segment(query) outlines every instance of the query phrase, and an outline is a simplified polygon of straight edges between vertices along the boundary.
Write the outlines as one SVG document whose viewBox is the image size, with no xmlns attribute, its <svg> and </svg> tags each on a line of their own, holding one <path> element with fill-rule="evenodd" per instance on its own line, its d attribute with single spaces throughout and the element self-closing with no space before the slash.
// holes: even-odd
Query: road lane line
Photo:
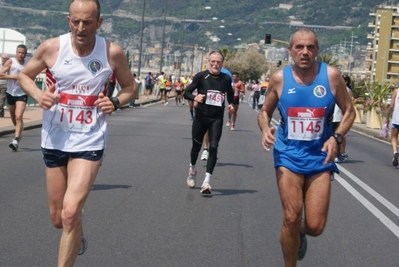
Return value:
<svg viewBox="0 0 399 267">
<path fill-rule="evenodd" d="M 338 165 L 339 170 L 341 171 L 351 179 L 357 184 L 371 195 L 387 208 L 398 217 L 399 217 L 399 209 L 386 199 L 358 178 L 350 172 L 344 168 L 342 166 Z"/>
<path fill-rule="evenodd" d="M 377 208 L 370 202 L 364 197 L 355 189 L 344 179 L 340 176 L 336 174 L 334 176 L 336 181 L 337 181 L 348 191 L 378 219 L 395 235 L 399 238 L 399 227 L 394 223 Z"/>
</svg>

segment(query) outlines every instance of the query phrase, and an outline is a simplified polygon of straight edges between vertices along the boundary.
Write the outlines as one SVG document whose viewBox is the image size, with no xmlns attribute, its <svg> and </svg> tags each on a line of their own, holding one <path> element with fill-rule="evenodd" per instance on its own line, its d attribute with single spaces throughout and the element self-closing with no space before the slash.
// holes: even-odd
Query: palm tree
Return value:
<svg viewBox="0 0 399 267">
<path fill-rule="evenodd" d="M 236 53 L 229 48 L 227 47 L 221 47 L 219 50 L 222 54 L 224 58 L 225 61 L 227 61 L 233 58 L 234 58 L 235 54 Z"/>
<path fill-rule="evenodd" d="M 328 54 L 321 54 L 317 56 L 317 61 L 320 61 L 325 63 L 338 69 L 340 69 L 341 66 L 339 64 L 337 59 L 334 59 L 332 55 Z"/>
</svg>

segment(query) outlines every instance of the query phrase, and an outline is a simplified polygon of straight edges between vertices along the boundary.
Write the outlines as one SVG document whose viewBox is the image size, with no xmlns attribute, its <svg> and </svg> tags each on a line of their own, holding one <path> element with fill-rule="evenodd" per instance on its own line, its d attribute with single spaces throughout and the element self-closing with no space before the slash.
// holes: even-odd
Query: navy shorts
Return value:
<svg viewBox="0 0 399 267">
<path fill-rule="evenodd" d="M 392 124 L 392 127 L 399 130 L 399 125 L 397 124 Z"/>
<path fill-rule="evenodd" d="M 66 167 L 70 158 L 79 158 L 92 161 L 97 161 L 101 159 L 103 155 L 104 151 L 104 150 L 87 151 L 77 152 L 66 152 L 58 150 L 52 149 L 48 149 L 42 148 L 43 159 L 46 166 L 50 168 L 59 167 Z"/>
<path fill-rule="evenodd" d="M 16 102 L 19 101 L 27 103 L 28 97 L 27 95 L 17 96 L 12 96 L 12 95 L 7 93 L 7 104 L 10 105 L 16 105 Z"/>
</svg>

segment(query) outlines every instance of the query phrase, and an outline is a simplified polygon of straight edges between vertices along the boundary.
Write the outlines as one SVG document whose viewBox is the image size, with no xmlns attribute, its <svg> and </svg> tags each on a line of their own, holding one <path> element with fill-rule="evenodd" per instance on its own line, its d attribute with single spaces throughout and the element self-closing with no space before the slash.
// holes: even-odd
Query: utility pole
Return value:
<svg viewBox="0 0 399 267">
<path fill-rule="evenodd" d="M 139 54 L 138 68 L 138 72 L 137 74 L 138 78 L 140 77 L 141 73 L 141 64 L 142 52 L 143 38 L 144 20 L 145 12 L 145 8 L 146 0 L 143 0 L 142 16 L 141 23 L 140 39 Z"/>
<path fill-rule="evenodd" d="M 184 23 L 186 17 L 187 7 L 185 7 L 183 18 L 182 27 L 182 34 L 181 47 L 180 52 L 179 65 L 178 63 L 179 67 L 178 78 L 182 77 L 181 76 L 181 71 L 183 55 L 184 39 L 185 28 Z"/>
<path fill-rule="evenodd" d="M 166 21 L 167 5 L 167 0 L 165 0 L 165 6 L 164 15 L 163 32 L 162 40 L 161 51 L 160 69 L 160 73 L 162 72 L 163 62 L 163 56 L 164 52 L 163 54 L 165 43 L 165 27 Z"/>
<path fill-rule="evenodd" d="M 352 54 L 353 45 L 353 41 L 354 35 L 353 37 L 353 33 L 352 31 L 351 40 L 350 54 L 349 61 L 349 68 L 348 66 L 349 72 L 349 77 L 351 73 Z"/>
</svg>

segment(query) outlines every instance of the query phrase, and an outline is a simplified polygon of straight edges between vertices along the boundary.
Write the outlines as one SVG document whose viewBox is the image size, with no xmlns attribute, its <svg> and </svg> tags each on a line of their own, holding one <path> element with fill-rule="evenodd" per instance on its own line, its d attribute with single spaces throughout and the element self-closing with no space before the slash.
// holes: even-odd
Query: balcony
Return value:
<svg viewBox="0 0 399 267">
<path fill-rule="evenodd" d="M 373 22 L 370 22 L 368 25 L 368 27 L 374 27 L 377 25 Z"/>
</svg>

